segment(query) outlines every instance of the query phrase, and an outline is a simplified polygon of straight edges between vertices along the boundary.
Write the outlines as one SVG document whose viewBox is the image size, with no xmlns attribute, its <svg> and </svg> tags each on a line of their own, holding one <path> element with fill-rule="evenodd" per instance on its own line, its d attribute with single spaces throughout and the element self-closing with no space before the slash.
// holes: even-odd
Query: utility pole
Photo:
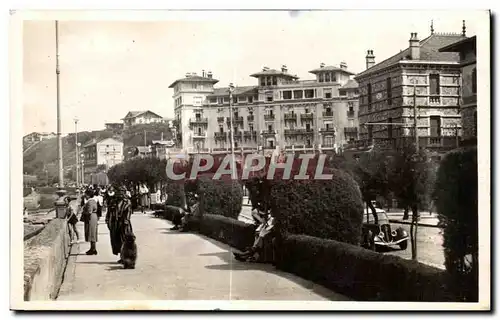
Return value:
<svg viewBox="0 0 500 320">
<path fill-rule="evenodd" d="M 232 162 L 233 174 L 233 178 L 237 177 L 236 176 L 236 166 L 234 150 L 234 142 L 233 121 L 233 104 L 232 106 L 233 100 L 233 95 L 234 87 L 233 83 L 229 83 L 229 102 L 230 122 L 230 130 L 231 148 Z"/>
<path fill-rule="evenodd" d="M 81 182 L 83 186 L 84 183 L 84 164 L 83 153 L 81 156 Z"/>
<path fill-rule="evenodd" d="M 412 247 L 412 260 L 417 260 L 417 235 L 419 215 L 418 208 L 418 204 L 414 204 L 412 211 L 412 221 L 410 233 L 412 233 L 411 243 Z M 414 121 L 415 137 L 415 145 L 416 151 L 415 160 L 419 162 L 420 153 L 419 146 L 418 123 L 417 105 L 416 94 L 416 85 L 417 84 L 413 83 L 413 87 L 414 91 L 413 96 Z M 416 175 L 415 178 L 416 180 Z"/>
<path fill-rule="evenodd" d="M 63 161 L 62 148 L 61 125 L 61 121 L 60 98 L 60 78 L 59 55 L 59 37 L 58 22 L 56 19 L 55 23 L 56 41 L 56 82 L 57 104 L 57 144 L 58 158 L 59 180 L 59 188 L 64 188 Z"/>
<path fill-rule="evenodd" d="M 75 125 L 75 155 L 76 167 L 75 171 L 76 185 L 79 186 L 79 153 L 78 134 L 77 125 L 79 120 L 76 118 L 74 119 Z"/>
</svg>

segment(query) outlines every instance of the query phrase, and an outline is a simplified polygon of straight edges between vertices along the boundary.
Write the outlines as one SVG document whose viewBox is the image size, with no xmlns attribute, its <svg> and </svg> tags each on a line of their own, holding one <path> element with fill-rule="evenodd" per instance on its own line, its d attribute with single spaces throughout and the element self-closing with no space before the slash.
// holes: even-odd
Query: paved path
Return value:
<svg viewBox="0 0 500 320">
<path fill-rule="evenodd" d="M 111 254 L 108 230 L 102 218 L 99 227 L 99 241 L 97 245 L 98 255 L 88 257 L 84 253 L 89 249 L 89 244 L 85 243 L 74 245 L 58 300 L 301 300 L 347 300 L 347 298 L 310 282 L 290 274 L 278 271 L 272 265 L 244 263 L 233 260 L 229 247 L 213 240 L 197 234 L 184 233 L 168 230 L 172 226 L 168 221 L 145 214 L 136 213 L 131 217 L 139 249 L 136 269 L 126 270 L 116 263 L 118 257 Z M 84 229 L 80 222 L 79 228 Z"/>
</svg>

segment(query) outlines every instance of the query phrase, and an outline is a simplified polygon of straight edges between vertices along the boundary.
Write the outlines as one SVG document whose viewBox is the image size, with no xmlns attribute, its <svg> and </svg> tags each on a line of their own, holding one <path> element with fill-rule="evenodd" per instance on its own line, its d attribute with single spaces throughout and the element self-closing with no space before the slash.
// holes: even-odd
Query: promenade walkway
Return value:
<svg viewBox="0 0 500 320">
<path fill-rule="evenodd" d="M 112 255 L 109 240 L 109 232 L 102 218 L 99 227 L 99 241 L 97 245 L 98 255 L 86 256 L 85 252 L 90 248 L 88 243 L 74 244 L 58 300 L 298 300 L 302 301 L 313 300 L 348 300 L 346 297 L 290 274 L 276 270 L 272 265 L 244 263 L 233 259 L 230 247 L 198 234 L 184 233 L 169 230 L 172 225 L 168 221 L 153 217 L 150 213 L 142 214 L 137 212 L 132 215 L 132 222 L 137 239 L 138 249 L 138 258 L 136 269 L 126 270 L 116 262 L 119 257 Z M 83 225 L 79 222 L 79 227 L 83 233 Z"/>
</svg>

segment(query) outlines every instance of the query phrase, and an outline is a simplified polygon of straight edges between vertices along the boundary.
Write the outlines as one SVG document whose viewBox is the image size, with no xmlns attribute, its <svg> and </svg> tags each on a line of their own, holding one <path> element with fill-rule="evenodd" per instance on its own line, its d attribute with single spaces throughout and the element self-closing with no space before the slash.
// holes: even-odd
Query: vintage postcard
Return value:
<svg viewBox="0 0 500 320">
<path fill-rule="evenodd" d="M 445 11 L 392 10 L 114 11 L 26 11 L 11 11 L 10 31 L 11 103 L 11 309 L 18 310 L 485 310 L 491 309 L 490 210 L 490 16 L 489 10 Z"/>
</svg>

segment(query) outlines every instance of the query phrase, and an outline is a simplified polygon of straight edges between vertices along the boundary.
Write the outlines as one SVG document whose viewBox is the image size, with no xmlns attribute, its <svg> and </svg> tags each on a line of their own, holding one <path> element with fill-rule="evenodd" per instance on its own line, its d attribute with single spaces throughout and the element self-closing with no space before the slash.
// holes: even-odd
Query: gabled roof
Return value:
<svg viewBox="0 0 500 320">
<path fill-rule="evenodd" d="M 235 87 L 233 93 L 234 96 L 245 94 L 250 94 L 257 93 L 257 86 L 242 86 L 238 87 Z M 214 92 L 211 94 L 207 95 L 207 97 L 224 96 L 229 96 L 229 87 L 225 87 L 223 88 L 214 88 Z"/>
<path fill-rule="evenodd" d="M 204 77 L 195 75 L 193 75 L 191 76 L 176 80 L 169 86 L 169 88 L 173 88 L 177 83 L 182 82 L 205 82 L 215 84 L 219 82 L 220 81 L 213 78 Z"/>
<path fill-rule="evenodd" d="M 309 73 L 316 74 L 320 72 L 329 71 L 334 71 L 343 72 L 352 75 L 356 74 L 352 72 L 347 70 L 348 69 L 343 69 L 339 67 L 333 66 L 325 66 L 323 67 L 322 67 L 309 71 Z"/>
<path fill-rule="evenodd" d="M 471 48 L 475 48 L 476 46 L 476 36 L 473 36 L 451 44 L 446 46 L 439 49 L 440 52 L 459 52 L 463 51 L 467 47 Z"/>
<path fill-rule="evenodd" d="M 129 119 L 134 118 L 135 118 L 146 113 L 150 113 L 158 117 L 158 118 L 162 118 L 162 117 L 155 113 L 149 110 L 145 110 L 147 111 L 129 111 L 126 116 L 122 119 L 121 120 Z"/>
<path fill-rule="evenodd" d="M 420 59 L 415 61 L 434 61 L 459 62 L 459 54 L 452 52 L 439 52 L 439 49 L 443 47 L 463 39 L 466 37 L 460 34 L 446 34 L 434 33 L 425 39 L 420 41 Z M 410 54 L 410 49 L 409 47 L 385 60 L 358 74 L 355 78 L 358 78 L 396 64 L 402 60 L 409 60 Z"/>
<path fill-rule="evenodd" d="M 339 88 L 339 89 L 343 90 L 341 89 L 355 89 L 359 87 L 358 83 L 355 80 L 351 79 L 345 84 L 345 85 Z"/>
<path fill-rule="evenodd" d="M 260 71 L 262 72 L 255 73 L 249 76 L 254 77 L 256 77 L 270 75 L 280 76 L 294 79 L 298 79 L 300 78 L 295 75 L 289 74 L 289 73 L 274 69 L 268 69 L 264 70 Z"/>
</svg>

